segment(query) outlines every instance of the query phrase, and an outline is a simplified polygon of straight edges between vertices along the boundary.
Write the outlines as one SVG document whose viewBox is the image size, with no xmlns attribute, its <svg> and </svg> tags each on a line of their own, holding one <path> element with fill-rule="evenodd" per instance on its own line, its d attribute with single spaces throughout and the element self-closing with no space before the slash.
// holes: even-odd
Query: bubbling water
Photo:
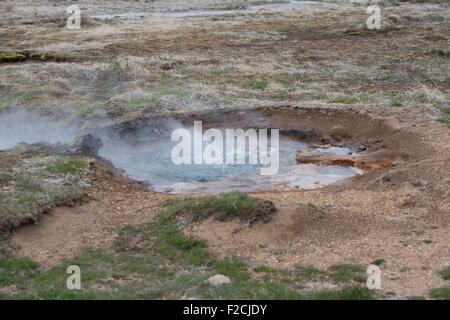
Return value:
<svg viewBox="0 0 450 320">
<path fill-rule="evenodd" d="M 235 191 L 262 191 L 308 189 L 319 188 L 362 173 L 359 169 L 350 167 L 332 166 L 323 166 L 311 164 L 300 164 L 296 162 L 297 150 L 309 148 L 307 144 L 281 135 L 279 143 L 279 172 L 274 175 L 264 176 L 260 174 L 260 164 L 229 164 L 185 164 L 175 165 L 171 158 L 171 150 L 173 146 L 169 140 L 150 140 L 145 143 L 135 144 L 123 143 L 119 140 L 104 141 L 104 146 L 100 151 L 101 156 L 112 161 L 115 166 L 124 170 L 129 177 L 146 183 L 153 191 L 178 194 L 183 193 L 217 193 Z M 344 154 L 351 151 L 346 148 L 334 147 L 330 150 L 324 149 L 319 151 Z M 247 161 L 249 156 L 247 149 L 246 154 Z"/>
</svg>

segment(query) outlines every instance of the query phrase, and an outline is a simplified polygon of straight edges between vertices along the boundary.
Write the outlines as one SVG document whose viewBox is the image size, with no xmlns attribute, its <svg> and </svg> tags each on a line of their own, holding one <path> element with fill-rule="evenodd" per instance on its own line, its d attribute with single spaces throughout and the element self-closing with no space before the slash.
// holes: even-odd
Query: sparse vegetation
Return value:
<svg viewBox="0 0 450 320">
<path fill-rule="evenodd" d="M 343 282 L 347 282 L 354 281 L 362 283 L 366 281 L 364 274 L 365 270 L 361 266 L 357 265 L 347 264 L 342 264 L 340 265 L 335 265 L 330 267 L 329 269 L 332 273 L 332 278 L 336 283 Z"/>
<path fill-rule="evenodd" d="M 434 299 L 450 300 L 450 287 L 441 287 L 443 288 L 439 288 L 431 289 L 430 292 L 431 297 L 436 298 Z"/>
<path fill-rule="evenodd" d="M 0 153 L 0 159 L 4 161 L 0 166 L 0 185 L 7 185 L 0 192 L 0 233 L 14 229 L 23 224 L 35 221 L 41 213 L 57 205 L 73 203 L 85 199 L 86 195 L 83 189 L 77 184 L 85 176 L 86 164 L 83 159 L 49 156 L 37 157 L 39 150 L 27 151 L 26 147 L 21 146 L 26 149 L 17 149 Z"/>
<path fill-rule="evenodd" d="M 12 298 L 43 299 L 119 299 L 125 298 L 148 299 L 167 299 L 197 297 L 208 299 L 220 297 L 226 299 L 371 299 L 375 293 L 365 287 L 347 287 L 334 291 L 319 291 L 304 295 L 297 292 L 294 288 L 277 282 L 252 280 L 247 267 L 243 262 L 235 258 L 218 261 L 211 257 L 205 248 L 204 242 L 186 237 L 180 230 L 176 221 L 176 215 L 182 214 L 176 204 L 167 206 L 154 222 L 142 225 L 138 227 L 126 226 L 118 230 L 118 236 L 112 248 L 105 250 L 89 250 L 73 260 L 61 264 L 46 272 L 40 272 L 35 263 L 26 259 L 7 258 L 0 260 L 0 269 L 5 270 L 4 276 L 0 278 L 0 286 L 20 282 L 20 290 Z M 67 290 L 65 283 L 67 275 L 65 271 L 68 265 L 78 265 L 82 270 L 82 290 Z M 228 276 L 233 282 L 229 285 L 216 288 L 207 284 L 206 278 L 218 273 Z M 308 267 L 305 274 L 316 273 L 315 269 Z M 9 298 L 7 294 L 1 298 Z"/>
<path fill-rule="evenodd" d="M 354 286 L 356 287 L 345 287 L 342 289 L 337 291 L 327 290 L 311 293 L 308 297 L 309 299 L 318 300 L 368 300 L 373 299 L 374 295 L 373 291 L 365 287 L 360 287 Z"/>
<path fill-rule="evenodd" d="M 194 221 L 204 219 L 213 216 L 217 219 L 223 221 L 229 220 L 237 217 L 243 221 L 252 223 L 258 220 L 266 222 L 270 219 L 270 215 L 275 211 L 274 205 L 270 202 L 250 197 L 247 194 L 239 192 L 232 192 L 216 196 L 212 196 L 200 198 L 187 198 L 168 201 L 166 205 L 171 207 L 174 214 L 188 214 L 192 217 Z"/>
<path fill-rule="evenodd" d="M 450 126 L 450 107 L 446 108 L 441 109 L 441 118 L 439 118 L 439 122 L 440 121 Z"/>
<path fill-rule="evenodd" d="M 383 265 L 386 261 L 385 259 L 377 259 L 373 261 L 372 264 L 379 266 Z"/>
<path fill-rule="evenodd" d="M 86 162 L 82 159 L 77 158 L 74 158 L 70 159 L 57 159 L 46 167 L 46 170 L 51 173 L 60 174 L 70 174 L 75 175 L 86 166 Z"/>
<path fill-rule="evenodd" d="M 17 62 L 22 61 L 26 59 L 26 56 L 22 54 L 16 53 L 13 53 L 9 54 L 0 54 L 0 63 L 2 62 L 6 63 L 7 62 Z"/>
<path fill-rule="evenodd" d="M 445 280 L 450 280 L 450 267 L 447 267 L 445 268 L 438 273 L 442 276 Z"/>
</svg>

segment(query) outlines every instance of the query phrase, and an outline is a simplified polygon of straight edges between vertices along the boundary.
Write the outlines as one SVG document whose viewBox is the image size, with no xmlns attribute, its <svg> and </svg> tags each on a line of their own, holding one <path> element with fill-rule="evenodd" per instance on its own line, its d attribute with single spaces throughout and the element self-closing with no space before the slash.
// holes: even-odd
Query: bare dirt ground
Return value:
<svg viewBox="0 0 450 320">
<path fill-rule="evenodd" d="M 89 194 L 93 199 L 89 203 L 73 207 L 57 207 L 48 214 L 43 216 L 34 224 L 21 227 L 11 237 L 13 245 L 17 246 L 21 255 L 30 258 L 40 264 L 43 270 L 47 270 L 66 259 L 72 258 L 88 248 L 104 248 L 111 244 L 116 235 L 112 229 L 125 225 L 137 225 L 151 221 L 160 210 L 158 205 L 171 196 L 163 194 L 149 192 L 145 188 L 133 186 L 125 179 L 116 176 L 97 164 L 92 170 L 91 176 L 94 182 Z"/>
<path fill-rule="evenodd" d="M 25 108 L 89 128 L 143 118 L 150 115 L 172 111 L 213 110 L 218 107 L 241 108 L 296 105 L 317 110 L 327 108 L 351 114 L 362 114 L 392 127 L 392 136 L 411 133 L 424 147 L 418 145 L 410 159 L 396 158 L 391 167 L 374 170 L 340 184 L 315 190 L 253 194 L 274 202 L 278 209 L 272 221 L 234 233 L 239 221 L 223 222 L 208 220 L 183 227 L 186 234 L 207 240 L 209 251 L 219 258 L 237 256 L 251 266 L 266 265 L 279 268 L 290 268 L 299 263 L 325 269 L 333 264 L 352 263 L 367 266 L 377 259 L 385 259 L 382 268 L 382 292 L 394 292 L 397 299 L 415 295 L 429 297 L 427 290 L 449 284 L 437 273 L 450 265 L 450 133 L 447 125 L 436 121 L 448 107 L 449 96 L 448 29 L 450 14 L 447 4 L 405 4 L 383 8 L 383 28 L 379 31 L 368 32 L 364 27 L 366 16 L 364 6 L 346 4 L 334 9 L 309 9 L 280 12 L 264 11 L 257 14 L 238 13 L 231 15 L 129 24 L 125 21 L 106 23 L 89 18 L 84 29 L 75 32 L 63 29 L 64 19 L 53 17 L 52 2 L 36 14 L 12 3 L 9 10 L 22 19 L 0 20 L 0 52 L 57 52 L 60 59 L 0 64 L 0 110 Z M 151 192 L 114 177 L 98 166 L 91 172 L 95 180 L 89 192 L 95 200 L 81 206 L 70 208 L 56 208 L 33 225 L 18 228 L 10 239 L 20 256 L 26 256 L 40 263 L 45 270 L 89 247 L 105 247 L 113 241 L 112 228 L 151 221 L 160 210 L 159 204 L 172 196 Z M 89 6 L 90 15 L 140 11 L 139 5 L 114 11 L 115 3 L 108 3 L 100 10 Z M 218 2 L 183 2 L 183 9 L 207 10 L 219 7 Z M 171 1 L 166 5 L 156 0 L 154 11 L 168 11 L 178 8 L 179 2 Z M 241 5 L 241 1 L 230 1 L 230 8 Z M 35 15 L 39 16 L 38 23 L 27 24 Z"/>
</svg>

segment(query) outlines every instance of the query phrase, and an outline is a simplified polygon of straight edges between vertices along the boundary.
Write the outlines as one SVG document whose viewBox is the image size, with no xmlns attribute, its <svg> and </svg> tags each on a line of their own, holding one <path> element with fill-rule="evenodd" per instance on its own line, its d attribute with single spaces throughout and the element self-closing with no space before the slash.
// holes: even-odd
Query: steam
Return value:
<svg viewBox="0 0 450 320">
<path fill-rule="evenodd" d="M 175 144 L 171 140 L 171 134 L 175 129 L 184 128 L 192 135 L 194 131 L 193 126 L 187 126 L 173 119 L 166 119 L 161 122 L 150 122 L 143 126 L 126 128 L 121 132 L 108 128 L 97 128 L 93 134 L 102 140 L 103 146 L 99 151 L 100 156 L 112 162 L 114 166 L 125 171 L 128 176 L 135 179 L 147 183 L 154 191 L 174 193 L 195 193 L 202 192 L 211 193 L 228 192 L 232 190 L 248 191 L 261 190 L 291 190 L 297 188 L 317 188 L 360 173 L 357 169 L 334 166 L 325 167 L 299 164 L 295 161 L 297 150 L 306 148 L 307 144 L 284 137 L 280 137 L 280 170 L 275 176 L 263 176 L 259 175 L 260 165 L 256 164 L 198 164 L 194 165 L 186 164 L 175 165 L 171 157 L 171 151 Z M 47 117 L 24 111 L 16 111 L 0 114 L 0 149 L 11 149 L 20 142 L 32 143 L 41 142 L 53 144 L 60 142 L 70 144 L 76 136 L 86 134 L 82 129 L 61 122 L 57 122 Z M 260 125 L 269 127 L 270 123 L 265 123 L 264 115 L 252 114 Z M 330 150 L 337 154 L 342 150 Z M 245 114 L 241 117 L 251 116 Z M 247 123 L 244 118 L 242 123 Z"/>
<path fill-rule="evenodd" d="M 63 124 L 59 122 L 52 121 L 51 119 L 32 113 L 24 111 L 14 111 L 0 114 L 0 149 L 8 149 L 12 148 L 20 142 L 31 143 L 41 142 L 52 143 L 62 142 L 67 143 L 71 142 L 75 136 L 81 133 L 81 130 L 74 127 Z"/>
</svg>

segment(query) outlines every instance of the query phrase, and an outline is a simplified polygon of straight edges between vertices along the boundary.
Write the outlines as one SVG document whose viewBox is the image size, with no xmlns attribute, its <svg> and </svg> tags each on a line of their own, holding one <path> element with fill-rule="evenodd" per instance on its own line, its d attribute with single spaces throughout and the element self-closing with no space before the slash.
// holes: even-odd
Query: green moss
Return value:
<svg viewBox="0 0 450 320">
<path fill-rule="evenodd" d="M 25 60 L 27 58 L 26 55 L 17 53 L 13 53 L 11 54 L 0 54 L 0 63 L 3 62 L 3 63 L 12 62 L 17 62 Z"/>
</svg>

